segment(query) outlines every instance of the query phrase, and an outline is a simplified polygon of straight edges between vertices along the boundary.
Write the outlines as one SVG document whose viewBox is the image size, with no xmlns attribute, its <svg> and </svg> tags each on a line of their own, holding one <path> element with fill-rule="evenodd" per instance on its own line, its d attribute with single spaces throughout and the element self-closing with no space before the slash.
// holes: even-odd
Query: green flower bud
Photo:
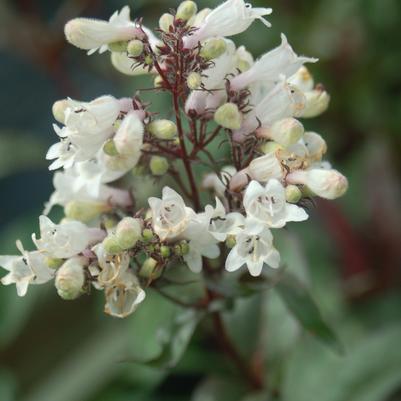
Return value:
<svg viewBox="0 0 401 401">
<path fill-rule="evenodd" d="M 125 250 L 134 247 L 137 242 L 141 237 L 141 233 L 142 229 L 140 220 L 135 218 L 129 217 L 125 217 L 117 224 L 115 236 L 120 247 Z"/>
<path fill-rule="evenodd" d="M 154 86 L 155 88 L 159 88 L 163 86 L 163 82 L 164 82 L 163 78 L 159 75 L 157 75 L 154 79 Z"/>
<path fill-rule="evenodd" d="M 52 112 L 55 119 L 59 122 L 63 124 L 64 124 L 65 120 L 65 116 L 64 113 L 66 109 L 68 106 L 68 101 L 67 99 L 63 99 L 55 102 L 52 107 Z"/>
<path fill-rule="evenodd" d="M 132 40 L 128 43 L 127 50 L 130 55 L 134 57 L 138 57 L 139 56 L 143 53 L 144 47 L 144 45 L 142 41 L 135 39 L 133 40 Z"/>
<path fill-rule="evenodd" d="M 153 175 L 157 176 L 161 176 L 165 174 L 168 170 L 169 166 L 168 160 L 164 157 L 158 156 L 152 156 L 150 162 L 150 169 Z"/>
<path fill-rule="evenodd" d="M 170 25 L 171 26 L 172 26 L 174 22 L 174 16 L 168 13 L 166 13 L 162 15 L 159 20 L 159 26 L 161 30 L 167 33 L 169 32 Z"/>
<path fill-rule="evenodd" d="M 203 43 L 200 52 L 200 56 L 206 59 L 207 60 L 211 60 L 217 58 L 223 54 L 226 51 L 227 47 L 225 40 L 221 38 L 213 38 L 208 40 Z"/>
<path fill-rule="evenodd" d="M 184 241 L 179 242 L 181 243 L 175 245 L 174 248 L 174 253 L 179 256 L 182 256 L 188 254 L 190 249 L 189 250 L 189 246 L 188 242 Z"/>
<path fill-rule="evenodd" d="M 235 236 L 231 235 L 229 235 L 226 240 L 226 244 L 227 248 L 231 249 L 232 248 L 236 245 L 236 240 Z"/>
<path fill-rule="evenodd" d="M 202 78 L 200 74 L 195 72 L 193 72 L 189 74 L 187 78 L 187 85 L 189 89 L 194 90 L 199 88 L 202 82 Z"/>
<path fill-rule="evenodd" d="M 266 154 L 278 151 L 278 150 L 282 150 L 284 149 L 283 146 L 273 141 L 269 141 L 260 146 L 260 151 L 265 154 Z"/>
<path fill-rule="evenodd" d="M 187 21 L 193 16 L 197 13 L 197 6 L 195 2 L 191 1 L 187 0 L 189 1 L 183 1 L 179 6 L 177 10 L 176 17 L 177 19 L 181 19 Z"/>
<path fill-rule="evenodd" d="M 152 230 L 147 228 L 145 228 L 142 232 L 142 238 L 144 242 L 148 242 L 152 240 L 154 238 L 154 234 Z"/>
<path fill-rule="evenodd" d="M 128 43 L 127 41 L 120 41 L 116 42 L 108 44 L 109 49 L 113 52 L 126 52 Z"/>
<path fill-rule="evenodd" d="M 302 193 L 298 186 L 294 185 L 288 185 L 285 189 L 285 191 L 286 201 L 290 203 L 297 203 L 302 197 Z"/>
<path fill-rule="evenodd" d="M 53 258 L 47 257 L 46 260 L 47 265 L 50 269 L 54 269 L 55 270 L 59 268 L 64 262 L 64 260 L 63 259 Z"/>
<path fill-rule="evenodd" d="M 146 55 L 148 56 L 145 56 L 144 60 L 144 64 L 149 65 L 149 66 L 153 64 L 153 59 L 150 55 Z"/>
<path fill-rule="evenodd" d="M 154 279 L 160 277 L 161 271 L 160 269 L 157 269 L 157 264 L 158 264 L 156 260 L 150 257 L 151 258 L 146 259 L 142 265 L 140 271 L 139 270 L 139 275 L 144 278 L 151 279 L 149 278 Z"/>
<path fill-rule="evenodd" d="M 120 245 L 118 240 L 116 236 L 112 234 L 109 234 L 103 241 L 103 246 L 106 253 L 110 255 L 116 255 L 122 252 L 124 250 L 123 249 Z"/>
<path fill-rule="evenodd" d="M 113 139 L 108 139 L 103 146 L 103 149 L 104 153 L 110 156 L 115 156 L 119 155 L 119 153 L 115 145 L 115 143 Z"/>
<path fill-rule="evenodd" d="M 168 246 L 162 245 L 160 248 L 160 253 L 163 258 L 168 258 L 170 256 L 171 252 L 170 248 Z"/>
<path fill-rule="evenodd" d="M 170 140 L 175 138 L 177 134 L 177 128 L 176 124 L 169 120 L 163 119 L 159 119 L 161 120 L 156 120 L 152 122 L 148 125 L 148 130 L 151 134 L 157 138 L 166 140 Z"/>
<path fill-rule="evenodd" d="M 111 210 L 111 206 L 107 204 L 101 202 L 91 201 L 82 201 L 74 200 L 67 203 L 64 209 L 65 216 L 69 219 L 77 220 L 85 223 L 93 220 L 103 213 L 107 212 Z"/>
<path fill-rule="evenodd" d="M 146 170 L 144 166 L 140 165 L 133 167 L 132 172 L 133 176 L 138 177 L 144 176 L 146 174 Z"/>
<path fill-rule="evenodd" d="M 118 223 L 118 222 L 115 217 L 105 216 L 102 220 L 103 225 L 106 230 L 108 231 L 114 229 Z"/>
<path fill-rule="evenodd" d="M 214 119 L 217 124 L 223 127 L 228 129 L 235 130 L 240 128 L 242 123 L 242 115 L 238 108 L 236 104 L 232 103 L 226 103 L 219 107 L 216 111 L 214 115 Z"/>
<path fill-rule="evenodd" d="M 65 300 L 72 300 L 77 298 L 81 295 L 83 291 L 83 287 L 85 283 L 85 276 L 83 266 L 83 262 L 82 258 L 75 257 L 66 261 L 60 268 L 57 272 L 55 282 L 55 286 L 57 290 L 59 296 Z"/>
</svg>

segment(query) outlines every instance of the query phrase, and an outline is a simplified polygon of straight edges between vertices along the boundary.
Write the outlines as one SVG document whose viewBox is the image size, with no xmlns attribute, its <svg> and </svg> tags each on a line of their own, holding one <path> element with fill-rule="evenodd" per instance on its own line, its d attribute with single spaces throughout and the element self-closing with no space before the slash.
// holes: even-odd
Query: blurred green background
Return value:
<svg viewBox="0 0 401 401">
<path fill-rule="evenodd" d="M 269 380 L 279 401 L 401 401 L 401 197 L 400 193 L 401 141 L 401 48 L 400 44 L 401 2 L 397 0 L 253 0 L 254 5 L 274 7 L 270 30 L 256 22 L 249 31 L 234 38 L 237 44 L 243 43 L 257 56 L 279 43 L 279 32 L 284 32 L 297 52 L 321 59 L 310 68 L 317 81 L 323 83 L 332 97 L 330 110 L 318 118 L 305 122 L 306 128 L 321 133 L 329 145 L 328 159 L 350 179 L 350 190 L 344 198 L 335 202 L 319 202 L 308 223 L 292 226 L 278 247 L 291 268 L 308 282 L 323 314 L 337 330 L 347 349 L 345 356 L 339 358 L 302 332 L 273 292 L 241 301 L 226 319 L 241 350 L 260 342 L 266 350 Z M 130 360 L 134 355 L 153 356 L 159 346 L 160 330 L 172 316 L 172 307 L 153 294 L 131 319 L 119 321 L 103 315 L 103 300 L 100 293 L 71 302 L 61 302 L 50 284 L 31 288 L 26 298 L 18 299 L 14 287 L 0 287 L 0 401 L 127 401 L 188 400 L 203 401 L 268 400 L 264 394 L 259 398 L 247 395 L 222 365 L 226 362 L 219 355 L 207 323 L 201 326 L 181 363 L 170 372 L 146 368 Z M 124 77 L 112 69 L 108 55 L 90 57 L 63 42 L 63 25 L 69 19 L 80 15 L 106 18 L 127 3 L 123 0 L 0 0 L 0 254 L 15 254 L 14 240 L 20 237 L 28 246 L 30 233 L 37 230 L 37 218 L 52 190 L 51 179 L 44 157 L 47 147 L 57 139 L 52 129 L 51 105 L 56 100 L 67 96 L 87 100 L 108 93 L 118 96 L 131 96 L 137 89 L 149 87 L 150 79 Z M 129 3 L 132 17 L 143 16 L 145 25 L 155 27 L 159 15 L 179 3 L 171 0 L 136 0 Z M 199 0 L 199 7 L 214 6 L 219 2 Z M 154 110 L 161 104 L 157 99 Z"/>
</svg>

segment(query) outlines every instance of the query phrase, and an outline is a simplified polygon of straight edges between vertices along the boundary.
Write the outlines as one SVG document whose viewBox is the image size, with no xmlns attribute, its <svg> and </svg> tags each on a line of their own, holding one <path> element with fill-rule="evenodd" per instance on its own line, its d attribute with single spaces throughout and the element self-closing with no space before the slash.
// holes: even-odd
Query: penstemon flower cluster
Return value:
<svg viewBox="0 0 401 401">
<path fill-rule="evenodd" d="M 94 288 L 105 293 L 105 312 L 117 317 L 127 317 L 145 298 L 146 289 L 162 278 L 165 272 L 183 262 L 193 273 L 230 272 L 247 268 L 251 276 L 260 276 L 264 269 L 280 268 L 280 252 L 274 247 L 274 232 L 289 223 L 308 220 L 305 200 L 315 196 L 332 200 L 344 194 L 348 186 L 346 178 L 323 160 L 327 148 L 324 140 L 318 133 L 305 131 L 300 120 L 320 115 L 328 107 L 329 96 L 321 84 L 316 86 L 304 63 L 315 63 L 317 59 L 296 55 L 283 34 L 279 46 L 255 60 L 244 46 L 237 47 L 230 38 L 244 31 L 256 20 L 270 26 L 265 17 L 271 13 L 271 8 L 255 8 L 241 0 L 228 0 L 216 8 L 198 10 L 194 1 L 183 1 L 175 12 L 163 14 L 155 33 L 144 26 L 140 18 L 131 21 L 128 5 L 111 16 L 109 22 L 77 17 L 65 25 L 66 40 L 89 53 L 110 51 L 113 67 L 127 75 L 149 74 L 154 80 L 154 92 L 169 92 L 174 119 L 141 100 L 140 91 L 132 97 L 118 99 L 108 94 L 87 102 L 68 98 L 53 104 L 54 129 L 59 141 L 50 147 L 46 157 L 51 162 L 49 169 L 54 171 L 54 192 L 39 219 L 40 235 L 31 235 L 36 251 L 26 251 L 18 240 L 19 256 L 0 256 L 0 265 L 9 272 L 1 281 L 5 285 L 16 283 L 18 296 L 24 296 L 30 284 L 41 284 L 54 279 L 58 295 L 67 300 L 74 299 Z M 148 198 L 148 209 L 136 209 L 135 194 L 128 188 L 132 169 L 139 169 L 151 177 L 172 176 L 177 187 L 160 187 L 160 196 Z M 46 216 L 55 205 L 63 206 L 65 217 L 57 224 Z M 216 161 L 210 148 L 218 145 L 227 149 L 225 160 Z M 201 177 L 193 168 L 201 163 L 206 164 L 211 171 Z M 210 204 L 202 204 L 200 194 L 212 193 Z"/>
</svg>

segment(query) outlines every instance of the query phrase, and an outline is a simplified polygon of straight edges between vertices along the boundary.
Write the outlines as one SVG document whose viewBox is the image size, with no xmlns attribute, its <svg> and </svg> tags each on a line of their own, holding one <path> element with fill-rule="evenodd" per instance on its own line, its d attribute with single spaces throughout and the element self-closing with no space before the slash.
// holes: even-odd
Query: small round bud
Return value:
<svg viewBox="0 0 401 401">
<path fill-rule="evenodd" d="M 117 224 L 115 236 L 120 247 L 125 250 L 134 247 L 137 242 L 141 237 L 141 233 L 142 229 L 140 220 L 130 217 L 125 217 Z"/>
<path fill-rule="evenodd" d="M 110 138 L 110 139 L 107 140 L 103 146 L 103 149 L 104 153 L 110 156 L 115 156 L 119 155 L 119 153 L 115 145 L 115 144 L 114 140 Z"/>
<path fill-rule="evenodd" d="M 65 123 L 65 110 L 67 109 L 68 105 L 68 101 L 67 99 L 63 99 L 55 102 L 52 107 L 52 112 L 55 119 L 59 122 L 63 124 Z"/>
<path fill-rule="evenodd" d="M 135 39 L 133 40 L 132 40 L 128 43 L 127 50 L 130 55 L 134 57 L 138 57 L 139 56 L 143 53 L 144 47 L 144 45 L 142 41 Z"/>
<path fill-rule="evenodd" d="M 168 13 L 166 13 L 162 15 L 159 20 L 159 26 L 161 30 L 167 33 L 169 32 L 170 26 L 172 26 L 174 22 L 174 16 Z"/>
<path fill-rule="evenodd" d="M 170 248 L 168 246 L 162 245 L 160 248 L 160 253 L 163 258 L 168 258 L 170 256 L 171 252 Z"/>
<path fill-rule="evenodd" d="M 189 250 L 189 246 L 188 242 L 184 241 L 183 240 L 180 244 L 181 250 L 181 254 L 184 255 L 188 254 L 190 249 Z"/>
<path fill-rule="evenodd" d="M 285 189 L 285 191 L 286 201 L 290 203 L 297 203 L 302 197 L 302 192 L 297 185 L 288 185 Z"/>
<path fill-rule="evenodd" d="M 59 268 L 64 262 L 64 260 L 63 259 L 53 258 L 47 257 L 46 260 L 47 265 L 50 269 L 54 269 L 55 270 Z"/>
<path fill-rule="evenodd" d="M 154 259 L 150 257 L 145 260 L 140 269 L 139 274 L 141 277 L 149 279 L 154 279 L 159 277 L 161 273 L 161 269 L 157 269 L 157 266 L 158 262 Z"/>
<path fill-rule="evenodd" d="M 202 78 L 200 74 L 195 72 L 193 72 L 189 74 L 187 78 L 187 85 L 189 89 L 194 90 L 199 88 L 202 82 Z"/>
<path fill-rule="evenodd" d="M 128 42 L 126 41 L 117 41 L 119 42 L 114 42 L 109 44 L 108 46 L 110 51 L 115 52 L 126 52 L 127 50 Z"/>
<path fill-rule="evenodd" d="M 177 19 L 181 19 L 185 21 L 187 21 L 194 16 L 197 12 L 197 7 L 196 2 L 187 0 L 188 1 L 183 1 L 179 6 L 177 10 L 176 17 Z"/>
<path fill-rule="evenodd" d="M 226 103 L 219 107 L 216 111 L 214 115 L 214 119 L 217 124 L 223 127 L 228 129 L 235 130 L 240 128 L 242 123 L 242 115 L 238 108 L 237 104 L 231 103 Z"/>
<path fill-rule="evenodd" d="M 145 56 L 144 60 L 144 64 L 149 65 L 149 66 L 153 64 L 153 59 L 150 55 L 146 55 L 148 56 Z"/>
<path fill-rule="evenodd" d="M 226 51 L 227 47 L 225 40 L 221 38 L 213 38 L 208 40 L 203 43 L 200 52 L 200 56 L 206 59 L 207 60 L 211 60 L 217 58 L 223 54 Z"/>
<path fill-rule="evenodd" d="M 64 209 L 65 216 L 69 219 L 77 220 L 85 223 L 93 220 L 103 213 L 107 212 L 111 210 L 111 206 L 104 203 L 93 201 L 84 201 L 74 200 L 67 203 Z"/>
<path fill-rule="evenodd" d="M 164 81 L 162 77 L 159 75 L 157 75 L 154 79 L 154 86 L 155 88 L 159 88 L 163 86 Z"/>
<path fill-rule="evenodd" d="M 153 121 L 147 126 L 150 133 L 157 138 L 166 140 L 170 140 L 175 138 L 177 134 L 177 128 L 176 124 L 169 120 L 163 119 L 159 119 L 161 120 L 157 120 Z"/>
<path fill-rule="evenodd" d="M 273 141 L 269 141 L 260 146 L 260 151 L 265 154 L 272 153 L 273 153 L 279 150 L 283 150 L 284 149 L 283 146 Z"/>
<path fill-rule="evenodd" d="M 168 160 L 164 157 L 158 156 L 152 156 L 150 162 L 150 169 L 153 175 L 160 176 L 164 175 L 168 170 L 169 166 Z"/>
<path fill-rule="evenodd" d="M 234 235 L 229 235 L 226 240 L 226 244 L 227 248 L 231 249 L 232 248 L 236 245 L 236 239 Z"/>
<path fill-rule="evenodd" d="M 112 234 L 109 234 L 103 241 L 103 246 L 106 253 L 110 255 L 116 255 L 122 252 L 123 250 L 118 241 L 116 236 Z"/>
<path fill-rule="evenodd" d="M 81 258 L 77 257 L 68 260 L 63 264 L 57 272 L 55 282 L 55 286 L 57 290 L 59 296 L 65 300 L 72 300 L 78 298 L 82 294 L 85 281 L 85 276 L 83 266 L 83 262 Z"/>
<path fill-rule="evenodd" d="M 152 240 L 154 238 L 154 234 L 152 230 L 147 228 L 145 228 L 142 232 L 142 238 L 144 242 L 148 242 Z"/>
</svg>

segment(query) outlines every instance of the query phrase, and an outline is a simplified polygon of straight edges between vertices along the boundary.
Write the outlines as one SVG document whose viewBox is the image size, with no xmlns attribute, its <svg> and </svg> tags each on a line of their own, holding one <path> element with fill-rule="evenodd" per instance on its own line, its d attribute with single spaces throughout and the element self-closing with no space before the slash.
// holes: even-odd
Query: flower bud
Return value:
<svg viewBox="0 0 401 401">
<path fill-rule="evenodd" d="M 315 161 L 320 161 L 327 150 L 327 145 L 324 139 L 318 134 L 314 132 L 305 132 L 304 137 L 303 135 L 303 140 L 308 152 L 308 156 L 310 160 Z"/>
<path fill-rule="evenodd" d="M 145 228 L 142 233 L 142 238 L 144 242 L 148 242 L 152 240 L 154 238 L 154 234 L 152 230 L 147 228 Z"/>
<path fill-rule="evenodd" d="M 305 92 L 305 96 L 306 100 L 305 107 L 301 113 L 301 117 L 306 118 L 312 118 L 317 116 L 321 114 L 326 111 L 329 105 L 330 100 L 330 96 L 325 90 L 321 89 L 316 89 L 309 92 Z"/>
<path fill-rule="evenodd" d="M 227 47 L 225 40 L 221 38 L 213 38 L 208 40 L 203 43 L 200 52 L 200 56 L 206 59 L 206 60 L 210 60 L 218 58 L 220 56 L 226 51 Z"/>
<path fill-rule="evenodd" d="M 296 203 L 301 199 L 302 195 L 302 193 L 298 186 L 294 185 L 288 185 L 285 189 L 285 191 L 286 201 L 290 203 Z"/>
<path fill-rule="evenodd" d="M 154 279 L 159 278 L 162 270 L 157 268 L 158 262 L 154 259 L 150 257 L 145 260 L 141 267 L 139 272 L 139 276 L 149 279 Z"/>
<path fill-rule="evenodd" d="M 291 173 L 286 177 L 287 182 L 291 184 L 301 184 L 305 185 L 318 196 L 329 200 L 335 199 L 343 195 L 348 188 L 348 182 L 345 176 L 344 176 L 336 170 L 332 169 L 317 169 L 303 170 L 298 170 Z"/>
<path fill-rule="evenodd" d="M 200 74 L 195 72 L 193 72 L 189 74 L 187 78 L 187 85 L 189 89 L 194 90 L 199 88 L 202 82 L 202 78 Z"/>
<path fill-rule="evenodd" d="M 236 67 L 242 72 L 249 70 L 254 63 L 253 57 L 251 53 L 247 51 L 245 47 L 241 46 L 237 49 L 236 54 L 237 61 L 236 63 Z"/>
<path fill-rule="evenodd" d="M 142 41 L 140 40 L 135 39 L 128 42 L 127 50 L 130 55 L 134 57 L 137 57 L 141 55 L 142 54 L 144 49 L 144 45 Z"/>
<path fill-rule="evenodd" d="M 278 151 L 278 150 L 282 150 L 284 149 L 283 146 L 273 141 L 269 141 L 260 146 L 260 150 L 261 152 L 266 154 L 270 153 L 274 153 Z"/>
<path fill-rule="evenodd" d="M 121 124 L 113 140 L 118 154 L 128 156 L 132 156 L 136 155 L 139 160 L 140 154 L 140 149 L 142 148 L 143 142 L 144 127 L 142 122 L 135 112 L 131 112 L 126 115 Z"/>
<path fill-rule="evenodd" d="M 298 70 L 289 80 L 290 83 L 294 85 L 302 91 L 304 92 L 308 92 L 312 90 L 314 85 L 314 81 L 312 76 L 309 71 L 305 66 L 301 66 Z"/>
<path fill-rule="evenodd" d="M 84 259 L 79 257 L 75 257 L 66 261 L 57 272 L 55 282 L 55 286 L 57 290 L 59 296 L 65 300 L 71 300 L 75 299 L 79 297 L 83 291 L 83 287 L 85 283 L 85 276 L 83 266 Z"/>
<path fill-rule="evenodd" d="M 236 244 L 236 239 L 234 235 L 228 235 L 225 243 L 226 243 L 227 248 L 232 249 Z"/>
<path fill-rule="evenodd" d="M 168 258 L 170 256 L 171 252 L 170 248 L 168 246 L 162 245 L 160 248 L 160 253 L 163 258 Z"/>
<path fill-rule="evenodd" d="M 283 146 L 286 147 L 297 142 L 302 136 L 304 132 L 303 125 L 297 120 L 293 118 L 285 118 L 274 123 L 271 127 L 267 128 L 262 128 L 257 131 L 258 136 L 270 139 Z"/>
<path fill-rule="evenodd" d="M 119 153 L 115 145 L 115 143 L 113 139 L 111 138 L 104 143 L 103 148 L 104 153 L 110 156 L 115 156 L 119 155 Z"/>
<path fill-rule="evenodd" d="M 125 250 L 134 247 L 137 242 L 141 237 L 141 233 L 142 229 L 140 220 L 130 217 L 124 217 L 118 224 L 116 228 L 115 237 L 117 240 L 118 244 L 121 248 Z"/>
<path fill-rule="evenodd" d="M 149 69 L 145 68 L 141 65 L 134 66 L 133 60 L 125 53 L 111 52 L 111 62 L 114 68 L 118 71 L 126 75 L 133 76 L 141 75 L 149 73 Z"/>
<path fill-rule="evenodd" d="M 63 99 L 55 102 L 52 107 L 52 112 L 55 119 L 59 122 L 63 124 L 65 123 L 65 111 L 69 106 L 68 100 L 67 99 Z"/>
<path fill-rule="evenodd" d="M 174 249 L 174 253 L 178 256 L 183 256 L 189 253 L 189 246 L 188 242 L 184 241 L 179 242 L 181 243 L 175 245 L 173 249 Z"/>
<path fill-rule="evenodd" d="M 64 261 L 63 259 L 47 257 L 46 259 L 46 263 L 49 268 L 52 269 L 56 270 L 57 269 L 64 263 Z"/>
<path fill-rule="evenodd" d="M 251 179 L 246 168 L 233 175 L 230 181 L 229 186 L 230 191 L 236 192 L 240 192 L 249 182 Z"/>
<path fill-rule="evenodd" d="M 262 182 L 266 182 L 272 178 L 281 179 L 283 175 L 283 172 L 279 161 L 274 153 L 269 153 L 265 155 L 252 160 L 247 169 L 247 171 L 251 179 Z"/>
<path fill-rule="evenodd" d="M 116 236 L 112 234 L 110 234 L 103 240 L 102 244 L 104 249 L 107 254 L 112 255 L 116 255 L 122 252 L 123 250 Z"/>
<path fill-rule="evenodd" d="M 172 26 L 174 22 L 174 16 L 168 13 L 166 13 L 162 15 L 159 20 L 159 26 L 161 30 L 167 33 L 169 32 L 170 26 Z"/>
<path fill-rule="evenodd" d="M 150 169 L 153 175 L 160 176 L 164 175 L 168 170 L 169 166 L 168 160 L 164 157 L 158 156 L 152 156 L 150 162 Z"/>
<path fill-rule="evenodd" d="M 187 24 L 190 26 L 197 27 L 199 27 L 203 22 L 207 16 L 209 13 L 210 15 L 211 9 L 209 8 L 204 8 L 195 15 L 189 20 Z"/>
<path fill-rule="evenodd" d="M 118 42 L 109 43 L 109 45 L 108 46 L 110 51 L 115 52 L 126 52 L 127 50 L 128 42 L 126 41 L 116 41 Z"/>
<path fill-rule="evenodd" d="M 64 210 L 65 215 L 68 219 L 77 220 L 85 223 L 93 220 L 103 213 L 107 212 L 111 210 L 111 206 L 105 203 L 94 201 L 86 201 L 72 200 L 65 205 Z"/>
<path fill-rule="evenodd" d="M 188 1 L 183 1 L 179 6 L 177 10 L 176 17 L 177 19 L 181 19 L 185 21 L 187 21 L 194 16 L 197 12 L 197 7 L 196 2 L 187 0 Z"/>
<path fill-rule="evenodd" d="M 154 82 L 154 87 L 157 88 L 158 88 L 162 87 L 164 82 L 163 78 L 159 75 L 157 75 L 154 79 L 153 84 Z"/>
<path fill-rule="evenodd" d="M 242 115 L 238 108 L 237 104 L 231 103 L 226 103 L 219 107 L 216 111 L 214 115 L 214 119 L 217 124 L 223 127 L 228 129 L 235 130 L 240 128 L 242 123 Z"/>
<path fill-rule="evenodd" d="M 176 124 L 169 120 L 163 119 L 159 119 L 161 120 L 156 120 L 151 122 L 147 127 L 149 132 L 154 136 L 157 138 L 166 140 L 170 140 L 174 139 L 177 134 L 177 128 Z"/>
</svg>

